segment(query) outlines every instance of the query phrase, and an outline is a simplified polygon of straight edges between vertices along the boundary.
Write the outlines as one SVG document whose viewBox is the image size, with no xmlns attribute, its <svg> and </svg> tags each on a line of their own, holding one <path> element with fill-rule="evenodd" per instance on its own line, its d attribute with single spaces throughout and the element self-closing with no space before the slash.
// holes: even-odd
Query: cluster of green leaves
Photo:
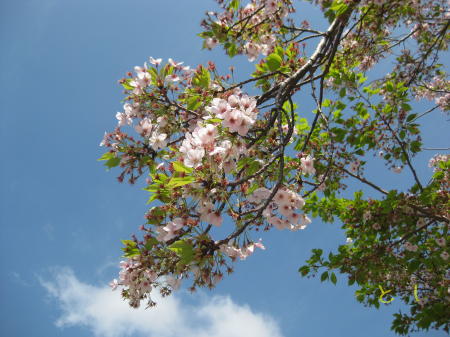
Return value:
<svg viewBox="0 0 450 337">
<path fill-rule="evenodd" d="M 281 46 L 276 46 L 274 52 L 270 54 L 255 66 L 256 70 L 251 76 L 255 78 L 259 78 L 254 85 L 261 88 L 263 92 L 265 92 L 270 89 L 271 85 L 279 80 L 285 78 L 305 60 L 303 58 L 299 58 L 299 51 L 297 47 L 294 43 L 290 43 L 284 50 Z"/>
</svg>

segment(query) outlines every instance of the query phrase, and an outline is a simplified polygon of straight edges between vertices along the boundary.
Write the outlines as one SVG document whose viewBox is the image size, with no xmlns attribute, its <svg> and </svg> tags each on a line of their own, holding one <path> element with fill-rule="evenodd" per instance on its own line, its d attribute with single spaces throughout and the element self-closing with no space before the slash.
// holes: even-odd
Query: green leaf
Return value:
<svg viewBox="0 0 450 337">
<path fill-rule="evenodd" d="M 232 43 L 231 43 L 227 49 L 227 54 L 228 54 L 230 58 L 234 57 L 238 52 L 236 44 Z"/>
<path fill-rule="evenodd" d="M 120 158 L 116 157 L 116 153 L 108 152 L 104 154 L 97 160 L 100 161 L 106 161 L 104 165 L 110 168 L 118 166 L 120 163 Z"/>
<path fill-rule="evenodd" d="M 331 282 L 334 284 L 338 283 L 337 282 L 337 278 L 334 272 L 333 272 L 330 277 Z"/>
<path fill-rule="evenodd" d="M 111 152 L 106 152 L 108 153 L 105 153 L 97 160 L 100 161 L 108 160 L 115 157 L 115 154 Z"/>
<path fill-rule="evenodd" d="M 299 268 L 299 272 L 300 272 L 302 276 L 306 276 L 309 272 L 310 271 L 310 267 L 305 265 L 306 266 L 303 266 Z"/>
<path fill-rule="evenodd" d="M 173 165 L 173 167 L 176 172 L 191 173 L 192 173 L 193 169 L 186 166 L 182 163 L 177 161 L 172 163 Z"/>
<path fill-rule="evenodd" d="M 127 249 L 125 250 L 125 254 L 122 256 L 125 257 L 129 258 L 140 255 L 140 253 L 139 249 L 135 248 L 131 249 Z"/>
<path fill-rule="evenodd" d="M 194 256 L 194 251 L 192 245 L 187 242 L 183 240 L 180 240 L 175 242 L 168 247 L 169 250 L 173 251 L 180 257 L 180 261 L 184 264 L 188 264 L 193 260 Z"/>
<path fill-rule="evenodd" d="M 109 168 L 115 167 L 119 165 L 120 161 L 120 158 L 112 158 L 106 162 L 105 165 L 106 166 Z"/>
<path fill-rule="evenodd" d="M 121 240 L 122 244 L 127 247 L 136 247 L 136 245 L 137 245 L 135 241 L 129 240 Z"/>
<path fill-rule="evenodd" d="M 345 3 L 341 2 L 341 0 L 336 0 L 338 1 L 334 1 L 330 7 L 331 10 L 334 11 L 337 16 L 341 15 L 342 14 L 346 11 L 348 7 Z"/>
<path fill-rule="evenodd" d="M 407 112 L 411 110 L 412 109 L 410 105 L 406 103 L 403 103 L 401 106 L 403 110 Z"/>
<path fill-rule="evenodd" d="M 136 89 L 127 82 L 123 82 L 122 85 L 124 89 L 129 90 L 133 90 Z"/>
<path fill-rule="evenodd" d="M 421 145 L 422 145 L 420 141 L 412 141 L 410 144 L 410 148 L 412 152 L 416 153 L 420 151 L 421 147 Z"/>
<path fill-rule="evenodd" d="M 206 119 L 205 122 L 211 124 L 221 123 L 222 121 L 222 119 L 218 118 L 208 118 L 210 119 Z"/>
<path fill-rule="evenodd" d="M 199 74 L 198 71 L 192 80 L 192 82 L 195 86 L 199 86 L 206 89 L 207 88 L 209 87 L 210 79 L 210 75 L 209 71 L 205 68 L 202 68 L 201 72 Z"/>
<path fill-rule="evenodd" d="M 392 81 L 391 83 L 390 81 L 386 83 L 386 90 L 390 92 L 393 92 L 394 91 L 394 87 Z"/>
<path fill-rule="evenodd" d="M 229 6 L 230 9 L 234 9 L 236 11 L 238 10 L 240 1 L 238 0 L 232 0 Z"/>
<path fill-rule="evenodd" d="M 201 105 L 201 100 L 200 96 L 196 96 L 198 95 L 190 97 L 186 100 L 187 104 L 187 108 L 194 111 L 198 109 Z"/>
<path fill-rule="evenodd" d="M 282 58 L 277 54 L 276 53 L 272 53 L 267 57 L 266 62 L 268 67 L 271 71 L 275 71 L 280 67 L 282 62 Z"/>
<path fill-rule="evenodd" d="M 196 181 L 196 178 L 192 176 L 189 176 L 185 177 L 172 177 L 169 181 L 167 186 L 170 188 L 180 187 L 181 186 L 192 183 L 192 182 Z"/>
<path fill-rule="evenodd" d="M 410 122 L 416 118 L 418 114 L 416 113 L 415 113 L 408 115 L 408 116 L 406 120 L 408 122 Z"/>
<path fill-rule="evenodd" d="M 327 271 L 326 271 L 322 273 L 320 279 L 321 279 L 321 283 L 322 282 L 328 279 L 329 275 Z"/>
<path fill-rule="evenodd" d="M 156 194 L 152 194 L 154 195 L 151 195 L 147 202 L 147 204 L 149 204 L 155 200 L 158 199 L 158 195 Z"/>
<path fill-rule="evenodd" d="M 158 244 L 158 240 L 155 238 L 152 238 L 148 239 L 145 245 L 145 247 L 147 250 L 151 250 L 153 246 L 156 246 L 154 245 Z"/>
</svg>

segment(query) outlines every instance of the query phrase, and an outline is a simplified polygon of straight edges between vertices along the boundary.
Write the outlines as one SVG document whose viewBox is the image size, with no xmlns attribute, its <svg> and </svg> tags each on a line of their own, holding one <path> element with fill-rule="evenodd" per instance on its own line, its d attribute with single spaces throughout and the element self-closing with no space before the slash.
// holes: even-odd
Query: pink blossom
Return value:
<svg viewBox="0 0 450 337">
<path fill-rule="evenodd" d="M 202 165 L 202 158 L 203 158 L 205 154 L 205 150 L 202 148 L 193 148 L 187 152 L 183 162 L 188 167 L 196 168 Z"/>
<path fill-rule="evenodd" d="M 176 278 L 172 276 L 168 276 L 166 279 L 167 284 L 174 290 L 178 290 L 181 284 L 181 279 Z"/>
<path fill-rule="evenodd" d="M 289 198 L 289 200 L 292 206 L 297 209 L 301 209 L 305 204 L 305 202 L 303 198 L 298 194 L 292 191 L 288 190 L 287 191 Z"/>
<path fill-rule="evenodd" d="M 293 211 L 291 211 L 286 214 L 283 214 L 292 225 L 297 225 L 301 219 L 301 215 Z"/>
<path fill-rule="evenodd" d="M 174 74 L 170 74 L 165 77 L 165 81 L 171 83 L 178 82 L 180 79 L 178 75 Z"/>
<path fill-rule="evenodd" d="M 442 247 L 444 247 L 446 244 L 446 240 L 443 238 L 438 238 L 435 240 L 438 245 Z"/>
<path fill-rule="evenodd" d="M 350 165 L 350 171 L 354 173 L 358 171 L 360 164 L 361 163 L 357 160 L 353 162 Z"/>
<path fill-rule="evenodd" d="M 134 103 L 136 104 L 125 103 L 123 107 L 126 115 L 131 118 L 136 117 L 139 111 L 139 104 Z"/>
<path fill-rule="evenodd" d="M 179 149 L 180 153 L 183 153 L 184 155 L 183 161 L 185 165 L 189 167 L 196 168 L 202 164 L 202 160 L 205 154 L 204 148 L 200 146 L 199 140 L 191 135 L 192 134 L 187 133 Z"/>
<path fill-rule="evenodd" d="M 229 257 L 233 259 L 237 259 L 236 258 L 241 256 L 241 250 L 233 246 L 223 244 L 223 245 L 220 246 L 220 251 L 225 254 Z"/>
<path fill-rule="evenodd" d="M 237 93 L 234 94 L 229 96 L 228 99 L 228 103 L 232 108 L 236 108 L 236 109 L 240 108 L 240 103 L 239 94 Z"/>
<path fill-rule="evenodd" d="M 290 226 L 289 222 L 278 217 L 274 216 L 271 217 L 267 219 L 268 223 L 272 224 L 274 227 L 280 230 L 285 229 L 290 227 Z"/>
<path fill-rule="evenodd" d="M 231 142 L 229 140 L 225 140 L 221 142 L 219 146 L 215 146 L 214 150 L 208 154 L 211 156 L 219 155 L 219 156 L 224 158 L 230 155 L 233 146 Z"/>
<path fill-rule="evenodd" d="M 278 7 L 278 4 L 276 0 L 265 0 L 264 5 L 265 3 L 265 9 L 268 14 L 273 14 L 277 11 Z"/>
<path fill-rule="evenodd" d="M 290 196 L 287 190 L 283 189 L 279 189 L 276 193 L 273 199 L 274 202 L 278 204 L 278 206 L 287 205 L 291 204 L 290 203 Z"/>
<path fill-rule="evenodd" d="M 166 147 L 168 139 L 167 138 L 167 134 L 163 133 L 162 134 L 158 134 L 154 133 L 150 138 L 149 142 L 154 150 L 157 151 L 162 148 Z"/>
<path fill-rule="evenodd" d="M 295 231 L 298 230 L 302 230 L 306 228 L 311 222 L 311 220 L 308 216 L 304 214 L 301 214 L 299 215 L 300 219 L 300 223 L 297 225 L 291 226 L 291 230 Z"/>
<path fill-rule="evenodd" d="M 175 68 L 177 68 L 181 67 L 181 65 L 185 62 L 181 62 L 177 63 L 176 62 L 171 59 L 173 58 L 169 58 L 168 61 L 169 64 Z"/>
<path fill-rule="evenodd" d="M 167 118 L 168 120 L 167 116 L 161 116 L 157 118 L 157 122 L 158 128 L 162 128 L 166 126 L 168 121 Z"/>
<path fill-rule="evenodd" d="M 150 120 L 146 118 L 140 121 L 138 125 L 135 126 L 135 130 L 142 136 L 145 137 L 149 137 L 152 129 L 152 124 Z"/>
<path fill-rule="evenodd" d="M 236 130 L 237 131 L 239 135 L 244 136 L 248 133 L 249 129 L 251 128 L 254 123 L 254 120 L 247 116 L 243 114 L 241 114 L 241 118 Z"/>
<path fill-rule="evenodd" d="M 109 286 L 113 289 L 111 290 L 115 290 L 119 285 L 118 281 L 117 279 L 113 279 L 109 284 Z"/>
<path fill-rule="evenodd" d="M 302 173 L 307 174 L 315 174 L 314 162 L 314 158 L 313 158 L 309 155 L 308 155 L 305 157 L 300 159 L 301 161 L 301 167 Z"/>
<path fill-rule="evenodd" d="M 292 215 L 293 209 L 293 207 L 289 204 L 281 204 L 278 208 L 278 212 L 282 214 L 282 215 L 286 217 Z"/>
<path fill-rule="evenodd" d="M 139 79 L 135 79 L 129 82 L 129 84 L 130 86 L 134 87 L 133 92 L 136 95 L 140 95 L 144 92 L 143 88 L 145 87 L 144 83 L 142 83 Z"/>
<path fill-rule="evenodd" d="M 134 69 L 136 73 L 138 76 L 138 77 L 142 76 L 146 73 L 148 74 L 147 70 L 148 68 L 146 63 L 145 62 L 144 67 L 135 66 Z"/>
<path fill-rule="evenodd" d="M 266 56 L 272 52 L 276 43 L 276 39 L 274 35 L 272 34 L 268 34 L 261 37 L 260 40 L 263 43 L 259 46 L 261 46 L 261 53 Z"/>
<path fill-rule="evenodd" d="M 216 126 L 212 124 L 208 124 L 204 127 L 196 129 L 193 133 L 193 136 L 198 139 L 203 146 L 208 145 L 214 143 L 214 141 L 218 134 Z"/>
<path fill-rule="evenodd" d="M 223 220 L 219 212 L 213 212 L 208 215 L 208 222 L 213 225 L 217 227 L 220 227 L 222 224 Z"/>
<path fill-rule="evenodd" d="M 162 58 L 159 58 L 155 59 L 152 57 L 150 57 L 149 60 L 151 64 L 158 66 L 161 64 L 162 60 Z"/>
<path fill-rule="evenodd" d="M 158 227 L 157 230 L 159 234 L 157 238 L 158 241 L 164 241 L 164 242 L 168 241 L 172 239 L 177 236 L 176 232 L 182 228 L 184 224 L 184 222 L 181 218 L 177 218 L 172 221 L 168 222 L 165 227 Z"/>
<path fill-rule="evenodd" d="M 250 202 L 259 203 L 263 200 L 268 198 L 270 196 L 271 192 L 270 190 L 264 187 L 259 187 L 261 188 L 257 188 L 248 198 L 248 199 Z"/>
<path fill-rule="evenodd" d="M 206 108 L 207 111 L 216 116 L 219 118 L 223 118 L 224 114 L 231 110 L 231 108 L 227 101 L 222 99 L 216 98 L 214 98 L 211 103 L 211 105 Z"/>
<path fill-rule="evenodd" d="M 116 118 L 118 121 L 118 126 L 130 125 L 132 124 L 132 120 L 126 113 L 118 112 L 117 111 Z"/>
<path fill-rule="evenodd" d="M 186 67 L 182 67 L 182 71 L 184 72 L 184 78 L 187 78 L 195 73 L 195 70 L 190 68 L 190 66 L 184 66 Z"/>
<path fill-rule="evenodd" d="M 404 249 L 408 251 L 415 252 L 418 250 L 418 246 L 415 245 L 409 242 L 406 242 L 403 246 Z"/>
<path fill-rule="evenodd" d="M 217 45 L 218 41 L 216 38 L 210 38 L 210 37 L 206 39 L 205 42 L 206 47 L 211 50 L 212 49 Z"/>
<path fill-rule="evenodd" d="M 198 209 L 199 214 L 200 212 L 200 220 L 211 224 L 218 227 L 221 226 L 223 220 L 220 214 L 219 213 L 214 211 L 214 206 L 211 202 L 207 201 L 204 201 L 199 204 Z"/>
<path fill-rule="evenodd" d="M 238 129 L 241 121 L 241 114 L 239 110 L 233 109 L 229 111 L 224 115 L 224 117 L 223 126 L 228 128 L 231 132 L 237 132 Z"/>
<path fill-rule="evenodd" d="M 145 62 L 144 68 L 136 66 L 135 69 L 135 71 L 137 75 L 138 80 L 144 88 L 145 87 L 149 85 L 151 81 L 151 77 L 149 73 L 148 74 L 147 65 Z"/>
<path fill-rule="evenodd" d="M 259 54 L 261 49 L 259 45 L 253 42 L 247 42 L 244 47 L 245 53 L 246 54 L 249 61 L 251 62 L 255 61 Z"/>
</svg>

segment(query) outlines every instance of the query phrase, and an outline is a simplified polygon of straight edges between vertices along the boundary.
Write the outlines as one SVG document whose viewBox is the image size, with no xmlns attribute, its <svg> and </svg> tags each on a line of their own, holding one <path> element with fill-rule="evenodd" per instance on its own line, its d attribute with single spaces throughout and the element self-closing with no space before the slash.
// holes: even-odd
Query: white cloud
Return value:
<svg viewBox="0 0 450 337">
<path fill-rule="evenodd" d="M 90 329 L 98 337 L 138 336 L 154 337 L 282 337 L 279 327 L 273 318 L 264 314 L 254 312 L 246 305 L 241 306 L 233 302 L 229 297 L 217 296 L 209 297 L 203 296 L 196 305 L 184 304 L 179 295 L 175 294 L 163 299 L 156 295 L 151 296 L 159 303 L 156 308 L 146 309 L 132 309 L 120 297 L 120 292 L 112 292 L 110 288 L 91 285 L 81 282 L 69 268 L 55 270 L 52 280 L 41 280 L 41 284 L 45 287 L 51 297 L 56 299 L 62 312 L 56 323 L 57 327 L 78 326 L 84 326 Z"/>
</svg>

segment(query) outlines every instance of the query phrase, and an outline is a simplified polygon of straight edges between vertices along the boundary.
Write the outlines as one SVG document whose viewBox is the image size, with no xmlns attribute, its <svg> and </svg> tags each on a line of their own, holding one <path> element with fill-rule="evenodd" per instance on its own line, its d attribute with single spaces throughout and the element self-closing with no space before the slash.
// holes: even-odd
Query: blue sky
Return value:
<svg viewBox="0 0 450 337">
<path fill-rule="evenodd" d="M 244 262 L 237 263 L 235 274 L 225 279 L 213 292 L 205 291 L 192 295 L 182 290 L 166 300 L 162 300 L 156 309 L 134 311 L 121 302 L 119 292 L 111 292 L 106 284 L 117 275 L 120 258 L 120 240 L 129 238 L 143 222 L 147 193 L 136 186 L 116 183 L 114 171 L 108 172 L 96 160 L 104 150 L 98 146 L 104 131 L 114 129 L 116 112 L 121 110 L 122 93 L 117 81 L 136 65 L 142 65 L 150 56 L 175 59 L 192 66 L 212 60 L 224 71 L 232 64 L 246 75 L 253 69 L 243 56 L 230 61 L 218 50 L 201 52 L 201 39 L 195 36 L 200 30 L 199 23 L 205 11 L 214 8 L 213 0 L 178 1 L 130 0 L 125 1 L 77 0 L 24 0 L 0 2 L 0 82 L 1 108 L 0 137 L 2 148 L 0 214 L 2 241 L 0 258 L 2 263 L 0 318 L 0 335 L 9 337 L 60 336 L 99 336 L 104 337 L 127 336 L 166 337 L 177 336 L 247 336 L 320 337 L 325 336 L 368 337 L 395 336 L 389 329 L 392 313 L 399 309 L 399 300 L 378 310 L 365 308 L 354 299 L 353 290 L 340 277 L 337 286 L 301 278 L 296 270 L 309 255 L 311 248 L 332 248 L 346 240 L 337 224 L 324 224 L 316 219 L 304 232 L 272 232 L 262 236 L 268 250 L 258 252 Z M 426 118 L 425 143 L 428 147 L 443 146 L 449 142 L 444 116 L 439 113 Z M 386 187 L 400 186 L 411 179 L 406 173 L 400 178 L 391 172 L 379 173 L 380 164 L 375 162 L 375 168 L 367 173 Z M 430 177 L 426 162 L 432 152 L 418 157 L 418 170 L 422 177 Z M 319 11 L 304 7 L 304 17 L 321 24 Z M 443 332 L 431 332 L 420 336 L 444 336 Z M 299 108 L 307 114 L 311 107 L 303 106 Z"/>
</svg>

